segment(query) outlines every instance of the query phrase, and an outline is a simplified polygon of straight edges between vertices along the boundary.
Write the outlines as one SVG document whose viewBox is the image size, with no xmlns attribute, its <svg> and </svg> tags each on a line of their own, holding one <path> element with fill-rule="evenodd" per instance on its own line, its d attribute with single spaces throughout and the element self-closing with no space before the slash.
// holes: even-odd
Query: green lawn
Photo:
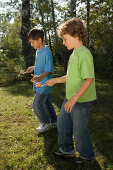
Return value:
<svg viewBox="0 0 113 170">
<path fill-rule="evenodd" d="M 98 99 L 92 108 L 91 113 L 89 120 L 89 124 L 91 135 L 93 141 L 94 149 L 96 156 L 96 160 L 94 163 L 90 163 L 81 165 L 75 165 L 75 158 L 67 159 L 60 159 L 53 156 L 53 151 L 58 148 L 57 143 L 57 130 L 54 129 L 42 134 L 38 134 L 35 130 L 39 124 L 39 122 L 37 118 L 34 114 L 32 110 L 32 102 L 34 94 L 32 90 L 32 87 L 26 80 L 13 83 L 4 82 L 0 84 L 0 170 L 9 170 L 19 170 L 23 169 L 28 170 L 30 169 L 35 170 L 101 170 L 113 170 L 113 103 L 113 81 L 97 79 L 96 82 L 97 93 Z M 58 116 L 61 106 L 62 102 L 65 96 L 65 88 L 64 84 L 54 85 L 52 94 L 53 102 L 56 111 Z M 55 71 L 55 76 L 61 75 L 62 68 L 58 67 Z"/>
</svg>

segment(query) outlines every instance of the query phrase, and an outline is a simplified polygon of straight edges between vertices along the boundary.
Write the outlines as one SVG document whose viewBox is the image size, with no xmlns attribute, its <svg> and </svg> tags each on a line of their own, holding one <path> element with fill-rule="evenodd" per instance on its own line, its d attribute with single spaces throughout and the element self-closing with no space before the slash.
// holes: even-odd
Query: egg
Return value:
<svg viewBox="0 0 113 170">
<path fill-rule="evenodd" d="M 24 70 L 22 70 L 21 69 L 20 74 L 24 74 Z"/>
<path fill-rule="evenodd" d="M 42 85 L 42 84 L 38 82 L 38 83 L 35 84 L 35 87 L 39 87 L 39 89 Z"/>
</svg>

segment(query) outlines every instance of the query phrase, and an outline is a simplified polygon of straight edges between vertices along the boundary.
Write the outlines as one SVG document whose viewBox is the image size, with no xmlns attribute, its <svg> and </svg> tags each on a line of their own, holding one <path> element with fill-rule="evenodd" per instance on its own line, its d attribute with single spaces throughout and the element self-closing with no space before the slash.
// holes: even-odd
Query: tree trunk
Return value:
<svg viewBox="0 0 113 170">
<path fill-rule="evenodd" d="M 90 7 L 90 0 L 87 0 L 87 30 L 88 34 L 87 41 L 87 46 L 89 49 L 89 19 Z"/>
<path fill-rule="evenodd" d="M 57 55 L 58 55 L 62 58 L 65 64 L 64 57 L 63 54 L 61 50 L 59 39 L 57 35 L 56 28 L 55 14 L 54 7 L 54 1 L 52 0 L 51 1 L 52 15 L 52 19 L 53 27 L 55 35 L 55 39 L 57 47 Z M 65 65 L 64 63 L 64 67 L 65 67 Z"/>
<path fill-rule="evenodd" d="M 67 50 L 67 48 L 65 52 L 64 63 L 64 71 L 66 74 L 68 64 L 69 56 L 71 55 L 72 51 L 73 50 Z M 76 17 L 76 0 L 71 0 L 70 5 L 70 12 L 71 14 L 70 13 L 71 17 Z"/>
<path fill-rule="evenodd" d="M 41 17 L 41 23 L 43 27 L 45 38 L 45 44 L 48 44 L 47 39 L 47 32 L 46 27 L 44 21 L 44 16 L 43 12 L 41 8 L 39 8 L 39 10 Z"/>
<path fill-rule="evenodd" d="M 59 40 L 57 35 L 56 28 L 55 15 L 54 8 L 54 4 L 53 0 L 51 0 L 51 4 L 52 12 L 52 19 L 53 25 L 55 36 L 56 44 L 60 45 L 59 44 Z"/>
<path fill-rule="evenodd" d="M 76 0 L 71 0 L 70 5 L 71 17 L 76 17 Z"/>
<path fill-rule="evenodd" d="M 21 31 L 22 47 L 22 51 L 26 65 L 26 67 L 33 65 L 33 60 L 31 52 L 31 47 L 29 43 L 28 44 L 28 40 L 27 36 L 28 38 L 28 33 L 30 30 L 31 23 L 30 22 L 30 0 L 22 0 L 22 22 Z"/>
</svg>

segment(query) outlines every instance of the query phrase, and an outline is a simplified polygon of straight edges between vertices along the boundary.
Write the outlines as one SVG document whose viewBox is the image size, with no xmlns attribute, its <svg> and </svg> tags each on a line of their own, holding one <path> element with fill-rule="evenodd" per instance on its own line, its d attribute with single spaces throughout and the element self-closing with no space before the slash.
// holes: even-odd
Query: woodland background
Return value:
<svg viewBox="0 0 113 170">
<path fill-rule="evenodd" d="M 10 77 L 16 78 L 16 76 L 21 67 L 25 68 L 34 64 L 35 55 L 35 51 L 30 45 L 27 39 L 27 35 L 30 29 L 36 26 L 44 28 L 45 38 L 45 44 L 48 44 L 52 51 L 54 58 L 54 64 L 60 64 L 64 65 L 64 72 L 66 72 L 68 58 L 72 51 L 68 51 L 62 44 L 62 41 L 58 37 L 56 32 L 56 28 L 62 21 L 66 20 L 71 17 L 75 16 L 81 18 L 86 24 L 88 32 L 88 36 L 87 40 L 85 44 L 91 51 L 93 55 L 94 59 L 95 67 L 96 74 L 106 78 L 113 78 L 113 1 L 111 0 L 78 0 L 69 0 L 71 1 L 65 0 L 61 1 L 53 0 L 9 0 L 5 0 L 0 2 L 1 7 L 0 18 L 0 68 L 3 75 Z"/>
</svg>

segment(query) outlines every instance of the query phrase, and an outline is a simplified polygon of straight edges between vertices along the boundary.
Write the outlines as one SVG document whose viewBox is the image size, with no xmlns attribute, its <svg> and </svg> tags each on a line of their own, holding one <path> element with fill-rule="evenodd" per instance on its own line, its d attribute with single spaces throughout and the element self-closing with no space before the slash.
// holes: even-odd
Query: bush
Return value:
<svg viewBox="0 0 113 170">
<path fill-rule="evenodd" d="M 105 48 L 101 48 L 101 46 L 97 52 L 96 52 L 95 56 L 96 56 L 94 60 L 95 60 L 95 70 L 97 75 L 99 75 L 104 78 L 113 78 L 113 69 L 112 60 L 110 60 L 111 56 L 109 58 L 109 51 L 105 50 Z"/>
<path fill-rule="evenodd" d="M 20 80 L 24 77 L 22 76 L 20 76 L 19 73 L 21 69 L 25 68 L 25 63 L 23 58 L 22 57 L 18 58 L 10 59 L 5 55 L 6 54 L 0 53 L 0 71 L 1 69 L 0 77 L 2 80 L 3 81 L 7 81 L 5 80 L 9 81 Z"/>
</svg>

